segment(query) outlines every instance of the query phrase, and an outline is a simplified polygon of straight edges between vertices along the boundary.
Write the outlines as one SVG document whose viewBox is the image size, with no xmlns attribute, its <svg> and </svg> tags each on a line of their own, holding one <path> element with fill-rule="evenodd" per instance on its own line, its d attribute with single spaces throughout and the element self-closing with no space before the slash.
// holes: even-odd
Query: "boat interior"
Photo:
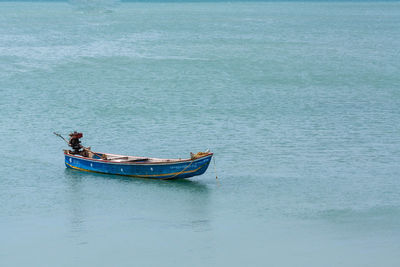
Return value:
<svg viewBox="0 0 400 267">
<path fill-rule="evenodd" d="M 188 160 L 190 159 L 172 159 L 152 158 L 146 157 L 130 156 L 122 155 L 107 153 L 102 153 L 90 151 L 83 151 L 82 153 L 78 154 L 79 156 L 88 157 L 86 158 L 100 159 L 114 162 L 118 163 L 135 162 L 152 162 L 156 163 L 163 162 L 176 162 Z M 72 155 L 76 155 L 76 154 L 71 153 L 73 152 L 69 150 L 64 151 L 68 154 Z"/>
</svg>

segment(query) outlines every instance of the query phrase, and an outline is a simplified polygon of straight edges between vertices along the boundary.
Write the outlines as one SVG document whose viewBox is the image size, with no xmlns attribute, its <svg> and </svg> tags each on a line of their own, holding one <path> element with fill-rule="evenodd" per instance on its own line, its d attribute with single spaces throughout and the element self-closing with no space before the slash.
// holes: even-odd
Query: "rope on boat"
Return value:
<svg viewBox="0 0 400 267">
<path fill-rule="evenodd" d="M 179 172 L 175 175 L 171 177 L 165 178 L 167 179 L 171 179 L 183 173 L 186 169 L 190 167 L 194 161 L 193 159 L 190 164 L 184 168 L 181 172 Z"/>
<path fill-rule="evenodd" d="M 186 169 L 190 167 L 196 158 L 197 157 L 193 157 L 192 155 L 192 160 L 189 165 L 184 168 L 184 169 L 173 176 L 168 178 L 165 179 L 171 179 L 183 173 Z M 215 157 L 213 157 L 214 166 L 214 170 L 216 175 L 216 179 L 218 183 L 218 178 L 216 168 Z M 204 152 L 200 152 L 196 154 L 202 153 Z"/>
<path fill-rule="evenodd" d="M 195 154 L 194 155 L 191 151 L 190 154 L 192 160 L 200 158 L 205 156 L 209 154 L 208 152 L 199 152 Z"/>
<path fill-rule="evenodd" d="M 213 157 L 214 169 L 216 177 L 217 182 L 218 180 L 217 172 L 216 168 L 215 157 Z"/>
</svg>

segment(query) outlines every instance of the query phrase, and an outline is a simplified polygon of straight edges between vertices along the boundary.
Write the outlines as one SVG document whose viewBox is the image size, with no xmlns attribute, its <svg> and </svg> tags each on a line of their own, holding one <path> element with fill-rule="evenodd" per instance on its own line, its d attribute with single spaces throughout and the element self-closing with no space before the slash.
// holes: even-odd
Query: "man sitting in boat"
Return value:
<svg viewBox="0 0 400 267">
<path fill-rule="evenodd" d="M 83 151 L 80 150 L 83 148 L 79 139 L 83 137 L 83 134 L 75 131 L 74 132 L 69 134 L 70 138 L 69 143 L 68 143 L 71 148 L 72 146 L 73 151 L 71 151 L 71 154 L 81 154 Z"/>
</svg>

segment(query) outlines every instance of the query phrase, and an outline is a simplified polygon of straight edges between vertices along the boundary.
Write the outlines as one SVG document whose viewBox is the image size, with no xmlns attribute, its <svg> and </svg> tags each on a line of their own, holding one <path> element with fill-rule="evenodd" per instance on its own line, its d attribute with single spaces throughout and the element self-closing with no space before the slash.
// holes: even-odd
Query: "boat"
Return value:
<svg viewBox="0 0 400 267">
<path fill-rule="evenodd" d="M 65 160 L 65 164 L 67 168 L 83 171 L 126 176 L 141 178 L 164 179 L 179 179 L 192 177 L 205 173 L 209 165 L 213 155 L 211 152 L 200 152 L 196 154 L 191 153 L 191 157 L 186 159 L 169 159 L 129 156 L 106 153 L 93 152 L 89 149 L 84 149 L 85 153 L 75 154 L 70 150 L 64 150 Z"/>
</svg>

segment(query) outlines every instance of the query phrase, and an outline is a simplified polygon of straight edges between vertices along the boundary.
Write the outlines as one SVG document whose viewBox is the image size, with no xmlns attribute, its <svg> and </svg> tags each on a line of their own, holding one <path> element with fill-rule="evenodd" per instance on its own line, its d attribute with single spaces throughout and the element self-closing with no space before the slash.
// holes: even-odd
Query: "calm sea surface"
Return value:
<svg viewBox="0 0 400 267">
<path fill-rule="evenodd" d="M 0 3 L 0 266 L 400 266 L 400 2 L 291 3 L 118 3 L 111 5 L 103 1 L 96 5 L 76 1 L 72 3 Z M 66 169 L 63 162 L 63 141 L 52 134 L 55 130 L 67 135 L 72 129 L 84 132 L 83 144 L 97 151 L 155 157 L 188 157 L 190 152 L 203 151 L 208 148 L 215 153 L 218 181 L 212 164 L 205 175 L 182 181 L 156 181 L 87 173 Z"/>
</svg>

